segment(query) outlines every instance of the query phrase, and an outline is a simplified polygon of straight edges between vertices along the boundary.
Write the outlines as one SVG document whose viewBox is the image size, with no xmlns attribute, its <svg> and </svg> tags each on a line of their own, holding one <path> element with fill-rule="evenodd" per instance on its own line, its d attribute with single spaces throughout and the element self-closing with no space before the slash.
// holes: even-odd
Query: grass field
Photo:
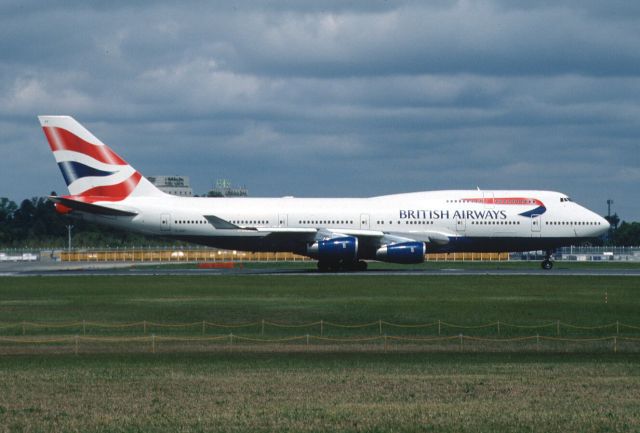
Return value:
<svg viewBox="0 0 640 433">
<path fill-rule="evenodd" d="M 405 431 L 482 432 L 508 431 L 513 432 L 631 432 L 640 429 L 640 371 L 636 357 L 555 355 L 535 356 L 512 355 L 336 354 L 241 354 L 137 356 L 131 357 L 106 355 L 86 357 L 18 358 L 3 359 L 0 383 L 0 432 L 47 431 L 110 432 L 222 431 L 235 432 L 289 431 L 294 432 L 340 431 L 367 432 Z"/>
<path fill-rule="evenodd" d="M 327 351 L 286 346 L 233 349 L 225 347 L 203 353 L 189 350 L 129 353 L 70 353 L 26 355 L 0 355 L 0 432 L 45 431 L 109 432 L 220 431 L 251 432 L 274 431 L 329 431 L 380 432 L 384 431 L 517 432 L 546 431 L 615 432 L 640 431 L 640 354 L 582 350 L 569 354 L 561 347 L 552 350 L 516 352 L 467 351 L 423 352 L 399 345 L 389 350 L 354 350 L 339 346 Z M 409 324 L 440 320 L 465 326 L 496 321 L 533 324 L 557 320 L 578 325 L 593 326 L 617 321 L 640 325 L 640 279 L 631 277 L 570 277 L 550 276 L 335 276 L 56 277 L 0 278 L 0 322 L 61 322 L 83 320 L 110 322 L 152 321 L 181 323 L 202 320 L 231 323 L 265 320 L 286 323 L 306 323 L 321 320 L 343 323 L 362 323 L 380 320 Z M 326 328 L 325 332 L 340 336 L 367 331 Z M 594 332 L 564 329 L 563 333 L 579 336 Z M 22 334 L 20 329 L 4 329 L 0 334 Z M 269 329 L 275 336 L 296 331 Z M 481 332 L 497 337 L 497 329 L 487 328 Z M 37 332 L 68 332 L 46 328 Z"/>
<path fill-rule="evenodd" d="M 317 277 L 296 276 L 248 276 L 68 277 L 1 278 L 0 322 L 38 321 L 53 322 L 84 320 L 115 322 L 153 321 L 166 322 L 195 322 L 203 320 L 225 323 L 247 322 L 265 319 L 277 322 L 302 323 L 322 320 L 340 323 L 363 323 L 381 320 L 400 323 L 424 323 L 439 319 L 447 322 L 474 325 L 500 320 L 505 322 L 533 324 L 559 320 L 580 325 L 597 325 L 619 321 L 639 325 L 640 279 L 631 277 L 567 276 L 328 276 Z"/>
</svg>

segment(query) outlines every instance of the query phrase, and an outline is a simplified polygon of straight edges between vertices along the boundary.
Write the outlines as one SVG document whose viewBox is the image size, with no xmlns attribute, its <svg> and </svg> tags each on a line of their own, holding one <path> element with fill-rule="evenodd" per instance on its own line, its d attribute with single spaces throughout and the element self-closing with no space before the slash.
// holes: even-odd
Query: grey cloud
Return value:
<svg viewBox="0 0 640 433">
<path fill-rule="evenodd" d="M 220 175 L 247 185 L 253 195 L 367 195 L 440 188 L 539 188 L 564 190 L 600 212 L 606 198 L 614 198 L 622 217 L 640 219 L 640 205 L 632 201 L 639 176 L 640 96 L 639 8 L 631 2 L 406 1 L 320 2 L 279 1 L 265 2 L 129 2 L 89 3 L 63 0 L 50 2 L 4 2 L 0 9 L 0 128 L 1 146 L 11 155 L 0 161 L 0 194 L 18 198 L 64 187 L 36 122 L 37 113 L 72 114 L 145 174 L 190 174 L 197 191 L 203 192 Z"/>
</svg>

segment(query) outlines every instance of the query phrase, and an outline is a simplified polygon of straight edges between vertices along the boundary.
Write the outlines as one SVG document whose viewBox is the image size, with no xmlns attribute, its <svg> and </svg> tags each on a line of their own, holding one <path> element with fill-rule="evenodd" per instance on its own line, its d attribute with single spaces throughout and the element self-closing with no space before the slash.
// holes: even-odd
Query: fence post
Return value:
<svg viewBox="0 0 640 433">
<path fill-rule="evenodd" d="M 306 334 L 306 344 L 308 347 L 309 343 L 309 334 Z"/>
<path fill-rule="evenodd" d="M 321 318 L 320 325 L 320 335 L 323 336 L 323 321 Z"/>
<path fill-rule="evenodd" d="M 155 334 L 152 334 L 152 353 L 156 354 L 155 339 Z"/>
<path fill-rule="evenodd" d="M 617 338 L 618 337 L 614 336 L 614 353 L 617 353 Z"/>
<path fill-rule="evenodd" d="M 385 332 L 384 337 L 384 352 L 387 352 L 387 335 Z"/>
<path fill-rule="evenodd" d="M 381 336 L 382 334 L 382 322 L 380 318 L 379 320 L 379 332 Z"/>
<path fill-rule="evenodd" d="M 440 337 L 441 333 L 441 321 L 439 318 L 438 323 L 438 334 Z"/>
</svg>

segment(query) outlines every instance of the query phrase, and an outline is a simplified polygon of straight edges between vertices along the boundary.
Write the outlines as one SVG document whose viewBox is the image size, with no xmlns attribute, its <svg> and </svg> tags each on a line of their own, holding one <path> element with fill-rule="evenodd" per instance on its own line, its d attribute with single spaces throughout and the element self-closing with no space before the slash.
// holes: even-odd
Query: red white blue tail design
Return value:
<svg viewBox="0 0 640 433">
<path fill-rule="evenodd" d="M 137 196 L 157 196 L 163 194 L 130 165 L 92 134 L 73 118 L 68 116 L 39 116 L 40 122 L 71 195 L 86 202 L 105 201 L 120 201 L 132 195 Z"/>
</svg>

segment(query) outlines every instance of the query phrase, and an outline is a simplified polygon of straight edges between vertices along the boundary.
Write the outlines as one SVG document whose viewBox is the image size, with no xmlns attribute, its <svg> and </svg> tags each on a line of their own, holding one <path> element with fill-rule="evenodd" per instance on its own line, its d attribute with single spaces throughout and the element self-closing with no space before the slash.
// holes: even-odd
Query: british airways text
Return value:
<svg viewBox="0 0 640 433">
<path fill-rule="evenodd" d="M 447 210 L 423 210 L 419 209 L 411 210 L 399 209 L 399 219 L 418 219 L 441 220 L 447 219 L 462 220 L 483 220 L 487 219 L 492 220 L 504 220 L 508 218 L 505 210 L 457 210 L 453 211 Z"/>
</svg>

